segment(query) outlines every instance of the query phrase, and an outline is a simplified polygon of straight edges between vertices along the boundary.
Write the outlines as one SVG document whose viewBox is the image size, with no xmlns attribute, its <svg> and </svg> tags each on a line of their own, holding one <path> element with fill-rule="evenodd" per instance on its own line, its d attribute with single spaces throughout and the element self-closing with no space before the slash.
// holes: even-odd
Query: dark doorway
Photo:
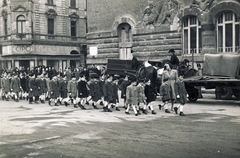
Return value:
<svg viewBox="0 0 240 158">
<path fill-rule="evenodd" d="M 76 68 L 76 61 L 74 60 L 70 60 L 70 67 L 72 68 Z"/>
<path fill-rule="evenodd" d="M 20 68 L 21 67 L 25 67 L 26 68 L 30 67 L 30 61 L 28 60 L 20 60 L 19 63 Z"/>
</svg>

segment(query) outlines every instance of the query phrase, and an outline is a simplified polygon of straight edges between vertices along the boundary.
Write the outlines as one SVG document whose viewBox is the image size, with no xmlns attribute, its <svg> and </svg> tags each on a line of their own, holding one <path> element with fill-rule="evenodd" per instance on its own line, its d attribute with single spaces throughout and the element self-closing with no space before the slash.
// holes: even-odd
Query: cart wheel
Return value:
<svg viewBox="0 0 240 158">
<path fill-rule="evenodd" d="M 194 94 L 190 94 L 192 95 L 189 95 L 188 100 L 191 102 L 196 102 L 198 98 L 198 95 Z"/>
<path fill-rule="evenodd" d="M 223 86 L 219 87 L 216 87 L 215 92 L 216 97 L 217 97 L 217 93 L 220 92 L 220 98 L 224 100 L 228 100 L 232 98 L 233 92 L 232 88 L 227 86 Z"/>
</svg>

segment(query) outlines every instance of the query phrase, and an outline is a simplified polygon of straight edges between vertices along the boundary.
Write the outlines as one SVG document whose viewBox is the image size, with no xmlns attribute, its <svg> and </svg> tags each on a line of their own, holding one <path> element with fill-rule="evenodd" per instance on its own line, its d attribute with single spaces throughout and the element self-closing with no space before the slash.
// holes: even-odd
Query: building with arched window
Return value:
<svg viewBox="0 0 240 158">
<path fill-rule="evenodd" d="M 88 29 L 87 38 L 88 48 L 92 45 L 97 46 L 97 52 L 99 53 L 92 58 L 91 53 L 88 54 L 87 59 L 88 64 L 96 63 L 105 64 L 109 58 L 118 59 L 131 59 L 133 55 L 140 60 L 147 60 L 158 61 L 170 58 L 167 50 L 174 49 L 180 60 L 188 59 L 189 61 L 194 63 L 193 66 L 204 61 L 204 54 L 209 53 L 239 53 L 240 35 L 239 20 L 240 22 L 240 0 L 234 0 L 154 0 L 150 1 L 142 0 L 123 0 L 119 1 L 111 0 L 103 0 L 98 3 L 97 0 L 87 0 Z"/>
<path fill-rule="evenodd" d="M 63 69 L 70 66 L 77 67 L 81 65 L 85 66 L 86 50 L 86 0 L 0 0 L 0 67 L 8 69 L 24 66 L 25 67 L 33 67 L 41 65 L 48 66 L 53 66 L 57 69 L 61 68 Z"/>
</svg>

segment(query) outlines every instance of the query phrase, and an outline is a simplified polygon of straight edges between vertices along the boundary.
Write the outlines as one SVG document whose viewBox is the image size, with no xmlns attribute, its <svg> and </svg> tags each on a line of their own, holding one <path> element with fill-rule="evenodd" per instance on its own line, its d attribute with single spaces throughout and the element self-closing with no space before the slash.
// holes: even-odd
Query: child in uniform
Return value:
<svg viewBox="0 0 240 158">
<path fill-rule="evenodd" d="M 162 100 L 164 104 L 163 103 L 164 108 L 166 113 L 170 113 L 169 109 L 168 108 L 168 103 L 170 99 L 170 87 L 168 82 L 168 78 L 164 78 L 166 79 L 163 79 L 163 82 L 161 86 L 160 87 L 160 95 L 162 98 Z M 159 109 L 161 110 L 161 107 L 162 105 L 159 105 Z"/>
<path fill-rule="evenodd" d="M 137 113 L 136 107 L 138 103 L 138 94 L 137 85 L 137 81 L 135 77 L 132 77 L 130 80 L 131 84 L 126 88 L 126 103 L 127 107 L 125 111 L 125 113 L 129 115 L 130 114 L 129 111 L 131 105 L 134 111 L 136 117 L 137 115 L 138 117 L 138 111 Z"/>
<path fill-rule="evenodd" d="M 185 86 L 184 82 L 183 81 L 183 76 L 179 76 L 179 78 L 177 82 L 175 82 L 175 93 L 177 97 L 177 102 L 178 102 L 181 104 L 176 107 L 174 107 L 174 110 L 176 114 L 178 114 L 178 110 L 180 107 L 180 111 L 179 115 L 182 116 L 186 116 L 183 112 L 183 108 L 186 102 L 186 100 L 188 96 Z"/>
</svg>

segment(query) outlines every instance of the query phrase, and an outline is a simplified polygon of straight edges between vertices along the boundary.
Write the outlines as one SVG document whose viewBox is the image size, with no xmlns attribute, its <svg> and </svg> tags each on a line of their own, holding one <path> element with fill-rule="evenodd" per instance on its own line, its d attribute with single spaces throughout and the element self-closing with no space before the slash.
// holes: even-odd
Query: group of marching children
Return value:
<svg viewBox="0 0 240 158">
<path fill-rule="evenodd" d="M 98 109 L 99 105 L 103 106 L 103 112 L 111 112 L 114 107 L 116 111 L 120 111 L 119 106 L 118 90 L 121 90 L 121 97 L 124 103 L 125 113 L 129 115 L 129 111 L 131 107 L 137 117 L 140 113 L 147 114 L 149 109 L 153 115 L 157 114 L 154 110 L 152 102 L 155 101 L 156 97 L 158 94 L 155 88 L 151 84 L 151 80 L 138 80 L 133 76 L 127 76 L 119 83 L 118 77 L 109 75 L 101 75 L 100 77 L 97 75 L 91 77 L 88 81 L 83 73 L 77 76 L 73 75 L 70 77 L 66 74 L 57 74 L 49 78 L 47 73 L 37 74 L 30 74 L 4 73 L 1 78 L 0 86 L 1 90 L 0 93 L 1 99 L 7 101 L 11 98 L 18 102 L 21 99 L 25 99 L 29 101 L 29 104 L 36 103 L 44 103 L 48 100 L 48 104 L 58 106 L 61 104 L 67 106 L 73 103 L 74 109 L 79 107 L 85 111 L 85 105 L 90 103 L 94 109 Z M 177 115 L 179 108 L 180 110 L 180 116 L 186 116 L 183 112 L 183 107 L 186 101 L 186 95 L 187 93 L 181 76 L 175 84 L 175 93 L 180 105 L 173 107 Z M 167 79 L 164 79 L 160 89 L 160 94 L 164 104 L 165 112 L 169 113 L 168 110 L 168 103 L 170 100 L 170 87 Z M 161 110 L 162 105 L 159 105 L 159 109 Z"/>
</svg>

